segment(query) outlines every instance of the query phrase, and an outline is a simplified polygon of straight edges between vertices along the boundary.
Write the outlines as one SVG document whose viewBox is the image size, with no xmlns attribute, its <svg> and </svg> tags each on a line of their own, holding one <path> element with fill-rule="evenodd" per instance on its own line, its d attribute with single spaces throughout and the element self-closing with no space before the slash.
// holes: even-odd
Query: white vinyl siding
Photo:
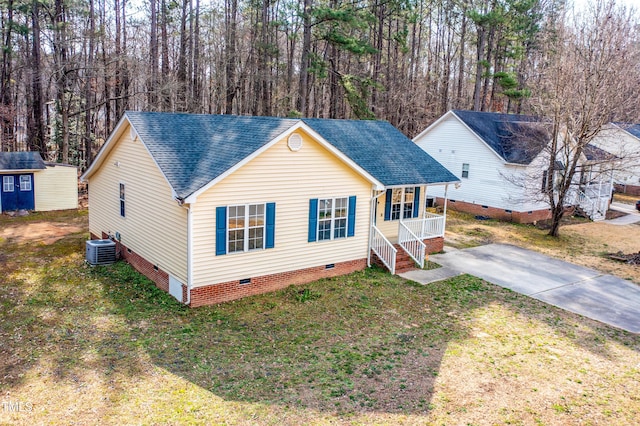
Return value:
<svg viewBox="0 0 640 426">
<path fill-rule="evenodd" d="M 35 210 L 40 211 L 62 210 L 67 209 L 74 209 L 78 208 L 78 169 L 73 166 L 57 164 L 55 165 L 47 165 L 46 169 L 35 172 L 33 179 Z"/>
<path fill-rule="evenodd" d="M 147 151 L 140 139 L 131 140 L 129 126 L 123 124 L 124 130 L 119 133 L 117 142 L 100 167 L 89 179 L 89 227 L 91 232 L 98 236 L 103 232 L 119 233 L 123 244 L 162 270 L 170 274 L 183 283 L 187 283 L 187 211 L 173 199 L 171 188 Z M 120 198 L 118 192 L 120 183 L 126 183 L 126 218 L 120 217 Z"/>
<path fill-rule="evenodd" d="M 367 258 L 371 184 L 301 131 L 297 131 L 303 136 L 302 148 L 295 153 L 289 149 L 285 138 L 201 195 L 192 206 L 193 232 L 193 283 L 194 287 L 283 272 Z M 265 201 L 274 202 L 276 206 L 275 235 L 275 247 L 271 249 L 250 251 L 238 256 L 216 256 L 216 207 L 225 206 L 254 204 Z M 309 199 L 326 199 L 329 194 L 343 194 L 356 197 L 355 237 L 340 238 L 320 244 L 308 242 L 309 226 Z"/>
<path fill-rule="evenodd" d="M 468 177 L 463 179 L 457 190 L 453 185 L 449 187 L 448 195 L 449 199 L 521 212 L 549 208 L 546 203 L 535 200 L 540 191 L 540 179 L 542 169 L 537 172 L 531 167 L 507 164 L 492 150 L 454 116 L 451 114 L 416 140 L 416 144 L 444 166 L 462 179 L 463 164 L 467 164 Z M 538 194 L 533 194 L 513 182 L 519 182 L 531 173 L 536 175 L 536 188 Z M 444 185 L 429 188 L 429 196 L 444 197 Z"/>
</svg>

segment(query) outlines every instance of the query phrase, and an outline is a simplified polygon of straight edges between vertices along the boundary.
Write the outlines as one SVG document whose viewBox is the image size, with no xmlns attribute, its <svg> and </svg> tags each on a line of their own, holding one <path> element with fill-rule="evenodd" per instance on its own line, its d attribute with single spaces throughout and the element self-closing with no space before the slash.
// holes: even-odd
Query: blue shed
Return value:
<svg viewBox="0 0 640 426">
<path fill-rule="evenodd" d="M 54 163 L 45 163 L 38 152 L 0 152 L 0 212 L 19 210 L 34 210 L 41 211 L 77 208 L 77 169 L 72 166 Z"/>
</svg>

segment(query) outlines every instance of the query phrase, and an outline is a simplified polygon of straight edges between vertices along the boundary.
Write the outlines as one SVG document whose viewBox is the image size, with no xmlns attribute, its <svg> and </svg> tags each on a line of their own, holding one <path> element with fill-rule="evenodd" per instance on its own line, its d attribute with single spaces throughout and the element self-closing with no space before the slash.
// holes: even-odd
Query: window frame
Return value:
<svg viewBox="0 0 640 426">
<path fill-rule="evenodd" d="M 340 197 L 324 198 L 318 198 L 317 200 L 318 204 L 316 222 L 316 241 L 331 241 L 337 239 L 348 238 L 349 214 L 349 196 L 338 196 Z M 330 216 L 328 220 L 326 217 L 322 218 L 320 213 L 327 210 L 320 207 L 328 201 L 331 202 Z M 336 210 L 344 211 L 344 216 L 336 216 Z M 321 229 L 321 225 L 328 223 L 329 225 L 329 229 Z M 337 221 L 343 222 L 345 226 L 336 226 Z M 337 209 L 338 200 L 344 203 L 342 206 Z M 328 230 L 329 238 L 323 236 Z M 338 235 L 339 230 L 342 230 L 342 234 Z"/>
<path fill-rule="evenodd" d="M 415 218 L 414 214 L 415 210 L 416 196 L 416 187 L 411 186 L 407 187 L 391 188 L 391 199 L 389 217 L 389 221 L 394 221 Z M 411 200 L 407 200 L 409 196 L 411 196 Z M 399 197 L 397 196 L 398 192 L 400 193 Z"/>
<path fill-rule="evenodd" d="M 402 213 L 402 208 L 404 197 L 404 188 L 393 188 L 391 194 L 390 218 L 391 221 L 400 220 Z M 396 196 L 398 190 L 400 192 L 399 201 L 395 202 L 397 197 Z"/>
<path fill-rule="evenodd" d="M 403 190 L 403 210 L 402 219 L 412 219 L 414 211 L 416 198 L 415 197 L 415 187 L 404 187 Z M 408 195 L 411 195 L 411 201 L 407 201 Z M 406 206 L 410 206 L 409 210 Z"/>
<path fill-rule="evenodd" d="M 470 164 L 468 163 L 462 163 L 462 167 L 461 178 L 469 179 L 469 174 Z"/>
<path fill-rule="evenodd" d="M 15 177 L 12 175 L 3 175 L 3 183 L 2 188 L 3 192 L 14 192 L 15 190 Z"/>
<path fill-rule="evenodd" d="M 121 217 L 126 218 L 126 187 L 125 183 L 121 182 L 119 184 L 119 195 L 120 215 Z"/>
<path fill-rule="evenodd" d="M 31 175 L 20 175 L 19 177 L 20 191 L 23 192 L 28 192 L 32 191 L 32 179 Z M 28 188 L 24 189 L 23 187 L 23 178 L 27 179 L 24 183 L 28 183 Z"/>
<path fill-rule="evenodd" d="M 226 206 L 226 254 L 240 253 L 265 250 L 267 243 L 267 202 L 259 203 L 235 204 Z M 250 247 L 252 241 L 258 241 L 255 236 L 251 237 L 251 230 L 258 230 L 262 230 L 260 238 L 260 247 Z M 244 223 L 242 227 L 231 227 L 231 220 L 238 220 L 241 216 Z M 262 217 L 261 225 L 257 226 L 251 226 L 251 217 Z M 242 208 L 244 212 L 242 216 L 236 215 L 231 216 L 231 209 L 236 209 L 236 213 L 238 208 Z M 235 238 L 231 240 L 231 233 L 242 231 L 242 239 Z M 257 209 L 261 206 L 262 210 L 260 214 L 252 214 L 252 207 Z M 238 249 L 238 243 L 242 241 L 241 249 Z M 232 244 L 235 245 L 232 251 Z"/>
</svg>

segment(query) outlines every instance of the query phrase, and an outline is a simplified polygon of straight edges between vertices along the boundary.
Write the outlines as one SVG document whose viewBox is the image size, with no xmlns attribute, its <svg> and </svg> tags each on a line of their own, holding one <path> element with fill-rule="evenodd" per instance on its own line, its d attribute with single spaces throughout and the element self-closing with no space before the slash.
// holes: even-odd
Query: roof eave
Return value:
<svg viewBox="0 0 640 426">
<path fill-rule="evenodd" d="M 98 170 L 112 149 L 115 143 L 122 133 L 124 128 L 124 122 L 128 120 L 126 111 L 117 124 L 107 140 L 102 146 L 88 169 L 81 175 L 80 180 L 81 182 L 85 182 Z"/>
</svg>

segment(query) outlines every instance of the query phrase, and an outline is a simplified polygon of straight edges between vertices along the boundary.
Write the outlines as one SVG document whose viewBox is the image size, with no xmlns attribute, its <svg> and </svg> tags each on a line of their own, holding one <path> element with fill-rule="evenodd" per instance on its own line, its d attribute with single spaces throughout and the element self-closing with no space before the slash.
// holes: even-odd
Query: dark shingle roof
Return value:
<svg viewBox="0 0 640 426">
<path fill-rule="evenodd" d="M 617 158 L 616 156 L 606 151 L 591 144 L 584 145 L 583 152 L 585 156 L 588 161 L 608 161 Z"/>
<path fill-rule="evenodd" d="M 185 198 L 228 170 L 245 158 L 291 127 L 297 121 L 267 117 L 248 117 L 225 115 L 208 115 L 144 112 L 126 112 L 127 117 L 179 197 Z"/>
<path fill-rule="evenodd" d="M 615 124 L 635 137 L 639 139 L 640 139 L 640 124 L 621 123 L 617 122 L 619 123 L 613 123 Z"/>
<path fill-rule="evenodd" d="M 0 152 L 0 170 L 35 170 L 46 169 L 46 165 L 38 152 Z"/>
<path fill-rule="evenodd" d="M 392 186 L 410 184 L 427 184 L 447 182 L 457 182 L 459 179 L 389 123 L 383 121 L 351 120 L 303 119 L 305 123 L 330 143 L 386 186 Z"/>
<path fill-rule="evenodd" d="M 539 154 L 549 141 L 549 137 L 545 126 L 535 117 L 523 115 L 459 110 L 452 111 L 497 154 L 507 162 L 518 164 L 528 164 Z"/>
<path fill-rule="evenodd" d="M 269 117 L 255 117 L 224 115 L 208 115 L 142 112 L 127 112 L 126 116 L 179 197 L 186 198 L 298 123 L 302 121 L 349 158 L 386 186 L 448 182 L 457 182 L 457 178 L 387 122 L 371 121 L 311 119 L 292 119 Z"/>
</svg>

